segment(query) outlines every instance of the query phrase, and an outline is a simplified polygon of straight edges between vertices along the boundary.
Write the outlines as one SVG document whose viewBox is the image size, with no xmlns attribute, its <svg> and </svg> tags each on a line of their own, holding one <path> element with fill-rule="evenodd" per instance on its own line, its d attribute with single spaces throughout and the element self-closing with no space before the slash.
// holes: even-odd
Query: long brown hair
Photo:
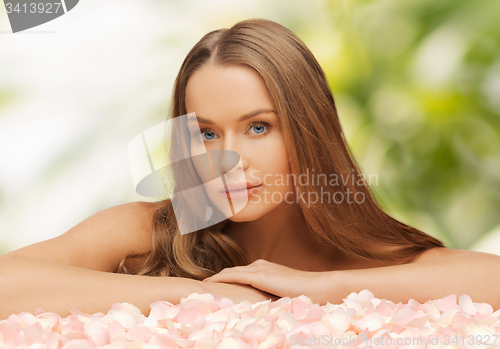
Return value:
<svg viewBox="0 0 500 349">
<path fill-rule="evenodd" d="M 290 169 L 295 178 L 307 171 L 343 179 L 325 187 L 333 198 L 336 193 L 352 193 L 351 198 L 365 198 L 353 204 L 344 199 L 339 203 L 329 203 L 307 204 L 299 200 L 306 223 L 319 241 L 328 246 L 335 246 L 345 255 L 397 264 L 409 262 L 423 251 L 435 247 L 445 247 L 441 241 L 392 217 L 383 210 L 376 201 L 346 142 L 339 120 L 334 100 L 323 71 L 311 52 L 295 34 L 278 23 L 263 19 L 250 19 L 239 22 L 229 29 L 219 29 L 206 34 L 191 50 L 183 62 L 174 84 L 173 101 L 169 117 L 173 118 L 187 113 L 185 105 L 185 92 L 188 79 L 201 68 L 209 64 L 215 64 L 222 67 L 233 66 L 247 66 L 258 72 L 267 88 L 278 116 L 290 162 Z M 181 235 L 171 201 L 167 200 L 165 205 L 155 212 L 153 220 L 152 247 L 144 264 L 136 270 L 128 270 L 122 260 L 117 272 L 156 276 L 176 276 L 200 279 L 210 276 L 225 268 L 250 263 L 249 256 L 224 227 L 227 220 L 189 234 Z M 320 191 L 320 184 L 308 181 L 305 185 L 295 184 L 297 195 Z M 400 247 L 389 251 L 380 249 L 380 245 Z M 356 180 L 344 180 L 350 176 Z M 196 200 L 188 203 L 194 206 Z"/>
</svg>

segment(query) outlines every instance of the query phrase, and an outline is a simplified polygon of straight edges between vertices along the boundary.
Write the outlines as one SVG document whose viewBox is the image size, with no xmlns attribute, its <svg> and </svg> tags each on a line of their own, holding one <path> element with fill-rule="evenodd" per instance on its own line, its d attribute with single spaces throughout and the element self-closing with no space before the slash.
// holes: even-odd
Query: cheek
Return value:
<svg viewBox="0 0 500 349">
<path fill-rule="evenodd" d="M 265 139 L 259 140 L 248 146 L 249 149 L 252 149 L 252 153 L 255 159 L 261 159 L 261 162 L 272 163 L 276 163 L 276 165 L 287 164 L 288 160 L 287 152 L 281 132 L 275 131 L 275 133 L 268 136 Z"/>
<path fill-rule="evenodd" d="M 268 152 L 270 158 L 270 162 L 275 169 L 274 173 L 287 174 L 289 173 L 289 168 L 288 155 L 282 137 L 276 143 L 272 152 Z"/>
<path fill-rule="evenodd" d="M 286 179 L 290 172 L 290 168 L 288 160 L 288 155 L 286 149 L 281 144 L 279 147 L 269 148 L 263 153 L 257 155 L 257 166 L 262 174 L 270 174 L 267 178 L 272 179 L 273 182 L 281 178 Z"/>
</svg>

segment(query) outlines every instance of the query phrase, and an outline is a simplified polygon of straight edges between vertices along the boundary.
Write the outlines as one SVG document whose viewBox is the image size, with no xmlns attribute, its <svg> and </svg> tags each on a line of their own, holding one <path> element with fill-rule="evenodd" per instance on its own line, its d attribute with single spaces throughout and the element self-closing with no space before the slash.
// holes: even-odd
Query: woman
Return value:
<svg viewBox="0 0 500 349">
<path fill-rule="evenodd" d="M 377 204 L 345 142 L 334 101 L 322 69 L 306 46 L 290 31 L 275 22 L 261 19 L 250 19 L 236 24 L 231 28 L 210 32 L 198 42 L 185 59 L 175 82 L 171 118 L 195 114 L 194 129 L 199 131 L 190 144 L 191 156 L 199 149 L 235 151 L 241 158 L 240 169 L 244 175 L 248 203 L 226 219 L 188 234 L 181 234 L 179 223 L 189 218 L 186 210 L 175 213 L 175 204 L 194 211 L 204 208 L 210 198 L 191 200 L 186 196 L 154 203 L 138 202 L 115 206 L 93 215 L 59 237 L 28 246 L 0 257 L 0 298 L 11 300 L 0 306 L 0 318 L 22 311 L 33 311 L 38 307 L 64 315 L 74 308 L 90 313 L 107 311 L 113 302 L 127 302 L 137 305 L 147 316 L 151 302 L 165 300 L 175 303 L 192 292 L 220 294 L 237 302 L 246 299 L 252 302 L 304 294 L 317 303 L 340 303 L 349 293 L 368 289 L 380 298 L 406 302 L 411 298 L 423 302 L 452 294 L 467 294 L 476 302 L 486 302 L 498 309 L 500 302 L 490 290 L 500 286 L 500 257 L 485 253 L 448 249 L 438 240 L 389 216 Z M 286 181 L 313 172 L 320 180 Z M 194 162 L 190 166 L 193 179 L 199 170 Z M 226 196 L 234 204 L 232 186 Z"/>
</svg>

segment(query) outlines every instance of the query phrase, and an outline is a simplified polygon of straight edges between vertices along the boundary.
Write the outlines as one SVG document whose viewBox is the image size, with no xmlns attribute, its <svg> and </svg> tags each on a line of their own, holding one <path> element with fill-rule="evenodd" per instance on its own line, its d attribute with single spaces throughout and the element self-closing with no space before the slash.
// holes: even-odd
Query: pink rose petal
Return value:
<svg viewBox="0 0 500 349">
<path fill-rule="evenodd" d="M 457 299 L 456 295 L 453 294 L 448 296 L 441 299 L 435 300 L 434 303 L 438 308 L 439 311 L 443 313 L 443 312 L 454 309 L 457 309 Z"/>
<path fill-rule="evenodd" d="M 218 348 L 305 349 L 305 346 L 290 346 L 290 339 L 294 336 L 301 338 L 345 338 L 363 336 L 367 339 L 408 338 L 438 338 L 443 341 L 447 338 L 470 336 L 477 338 L 500 336 L 500 311 L 493 313 L 493 308 L 487 303 L 475 303 L 466 295 L 460 295 L 458 302 L 455 294 L 422 304 L 410 298 L 406 304 L 377 298 L 368 289 L 348 295 L 341 304 L 314 305 L 309 298 L 303 295 L 295 298 L 284 297 L 274 302 L 265 301 L 252 304 L 245 300 L 236 305 L 227 298 L 216 295 L 194 293 L 182 299 L 180 303 L 175 305 L 168 302 L 160 301 L 151 304 L 151 311 L 148 317 L 144 316 L 136 306 L 128 303 L 115 303 L 107 313 L 86 314 L 74 308 L 66 319 L 38 308 L 34 315 L 26 312 L 12 315 L 0 322 L 0 348 L 14 348 L 56 349 L 87 348 L 121 349 L 132 348 Z M 425 344 L 414 346 L 398 346 L 398 348 L 427 348 Z M 489 346 L 474 345 L 463 348 L 485 348 Z M 361 341 L 352 347 L 364 347 Z M 369 340 L 365 344 L 370 347 Z"/>
</svg>

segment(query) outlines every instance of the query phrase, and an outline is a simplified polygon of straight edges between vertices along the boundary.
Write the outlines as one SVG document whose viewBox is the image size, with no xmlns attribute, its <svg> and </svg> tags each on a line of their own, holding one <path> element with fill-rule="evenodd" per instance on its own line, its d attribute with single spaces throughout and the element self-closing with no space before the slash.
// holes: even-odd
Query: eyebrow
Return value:
<svg viewBox="0 0 500 349">
<path fill-rule="evenodd" d="M 237 122 L 241 122 L 254 117 L 262 113 L 271 113 L 271 112 L 275 113 L 275 110 L 267 109 L 259 109 L 257 110 L 252 112 L 241 116 L 238 118 Z M 213 126 L 214 122 L 208 119 L 198 116 L 196 116 L 196 118 L 199 123 L 203 123 L 208 124 Z M 190 117 L 187 121 L 195 121 L 194 117 Z"/>
</svg>

